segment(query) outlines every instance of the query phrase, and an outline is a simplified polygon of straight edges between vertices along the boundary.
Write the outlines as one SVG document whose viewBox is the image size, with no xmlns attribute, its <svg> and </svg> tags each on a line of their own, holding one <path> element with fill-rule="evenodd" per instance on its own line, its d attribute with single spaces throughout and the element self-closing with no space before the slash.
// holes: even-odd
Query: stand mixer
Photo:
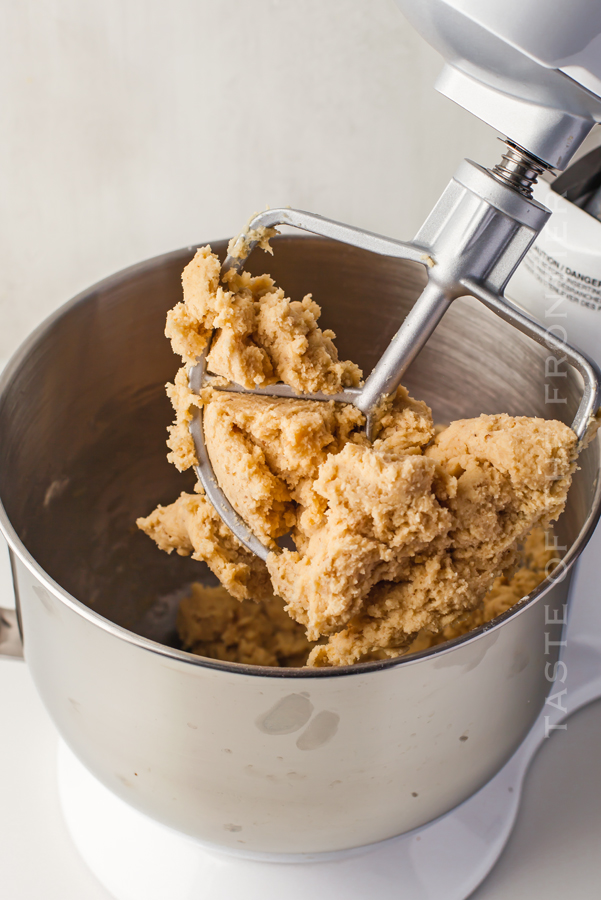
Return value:
<svg viewBox="0 0 601 900">
<path fill-rule="evenodd" d="M 255 217 L 233 245 L 221 271 L 240 270 L 266 229 L 285 224 L 382 254 L 410 259 L 428 266 L 429 283 L 361 390 L 351 389 L 338 396 L 305 395 L 307 399 L 351 402 L 365 413 L 367 437 L 376 436 L 378 406 L 394 391 L 455 297 L 468 293 L 578 369 L 584 380 L 584 394 L 573 427 L 581 440 L 600 400 L 596 366 L 565 344 L 568 339 L 536 324 L 505 301 L 504 290 L 550 217 L 548 187 L 543 183 L 535 200 L 532 189 L 542 173 L 565 169 L 595 123 L 601 121 L 601 8 L 584 0 L 540 2 L 536 0 L 395 0 L 408 19 L 446 61 L 435 87 L 504 135 L 507 147 L 499 164 L 488 170 L 465 160 L 411 244 L 401 243 L 294 209 L 270 210 Z M 390 843 L 408 898 L 464 898 L 481 882 L 500 854 L 517 815 L 521 783 L 531 760 L 550 728 L 565 727 L 555 709 L 551 724 L 543 715 L 513 759 L 485 789 L 437 823 Z M 601 694 L 598 676 L 599 642 L 587 642 L 587 631 L 598 631 L 597 617 L 583 604 L 572 618 L 569 647 L 563 659 L 577 675 L 572 678 L 572 711 Z M 220 517 L 248 548 L 265 560 L 268 551 L 232 507 L 218 483 L 204 439 L 201 410 L 197 411 L 190 427 L 198 458 L 197 474 Z M 522 267 L 511 284 L 510 296 L 543 321 L 542 306 L 554 287 L 535 273 L 535 263 Z M 601 363 L 593 306 L 585 303 L 587 322 L 576 316 L 576 342 Z M 189 374 L 190 386 L 197 393 L 214 382 L 205 365 L 209 347 Z M 335 878 L 339 888 L 343 879 L 349 897 L 361 877 L 350 862 Z M 601 280 L 601 261 L 596 247 L 599 231 L 596 221 L 585 250 L 597 260 L 591 273 Z M 281 384 L 251 392 L 288 398 L 296 394 Z M 382 859 L 364 863 L 365 872 L 385 862 L 387 850 L 382 847 Z M 298 873 L 299 883 L 310 889 L 311 877 Z M 449 847 L 455 853 L 454 864 L 447 868 Z M 289 882 L 274 875 L 279 890 Z M 225 390 L 249 392 L 231 383 Z M 333 874 L 323 871 L 326 882 Z"/>
<path fill-rule="evenodd" d="M 239 271 L 267 229 L 284 224 L 385 255 L 412 260 L 428 267 L 428 284 L 361 389 L 349 389 L 338 395 L 302 394 L 301 398 L 318 401 L 335 400 L 355 405 L 365 414 L 367 438 L 375 438 L 379 411 L 394 394 L 406 370 L 424 346 L 454 299 L 468 294 L 579 370 L 584 382 L 583 398 L 572 426 L 581 442 L 601 400 L 597 369 L 589 360 L 506 302 L 504 289 L 551 213 L 531 196 L 537 177 L 547 170 L 563 169 L 601 115 L 601 51 L 601 10 L 581 0 L 575 6 L 556 0 L 551 4 L 470 0 L 396 0 L 406 16 L 447 61 L 436 86 L 439 90 L 505 135 L 507 148 L 500 163 L 490 170 L 465 160 L 411 243 L 398 242 L 297 210 L 271 209 L 255 217 L 232 245 L 221 272 Z M 227 526 L 249 550 L 264 559 L 277 545 L 265 546 L 238 515 L 218 483 L 204 439 L 201 408 L 190 423 L 198 461 L 196 472 L 210 501 Z M 249 390 L 236 385 L 220 386 L 206 370 L 210 343 L 189 376 L 190 388 L 198 394 L 205 387 L 282 397 L 299 396 L 284 384 Z"/>
<path fill-rule="evenodd" d="M 545 224 L 550 213 L 533 192 L 534 181 L 546 170 L 565 168 L 593 124 L 601 119 L 601 59 L 595 59 L 595 47 L 601 44 L 601 11 L 580 0 L 567 5 L 556 0 L 547 3 L 425 0 L 398 2 L 409 18 L 447 60 L 438 89 L 506 135 L 509 144 L 502 161 L 491 170 L 464 163 L 412 244 L 403 244 L 290 210 L 273 210 L 254 221 L 227 265 L 241 265 L 252 248 L 252 230 L 282 221 L 371 250 L 420 262 L 429 273 L 429 283 L 362 391 L 337 398 L 355 404 L 366 413 L 368 433 L 373 433 L 378 405 L 390 395 L 455 298 L 469 294 L 574 367 L 583 379 L 582 399 L 573 425 L 582 439 L 600 400 L 596 365 L 506 301 L 503 292 L 528 307 L 528 289 L 521 291 L 510 279 Z M 335 856 L 307 854 L 302 857 L 224 855 L 129 805 L 102 783 L 65 745 L 59 756 L 59 786 L 65 820 L 81 855 L 102 883 L 119 900 L 148 900 L 245 897 L 305 897 L 310 890 L 356 900 L 377 889 L 383 900 L 463 900 L 481 882 L 501 852 L 515 818 L 521 782 L 528 763 L 549 730 L 562 726 L 563 712 L 545 708 L 521 747 L 491 781 L 452 811 L 396 838 Z M 102 632 L 97 644 L 82 643 L 81 657 L 112 661 L 104 675 L 119 685 L 112 694 L 103 686 L 101 702 L 120 726 L 114 741 L 118 754 L 129 749 L 131 711 L 119 718 L 119 698 L 130 691 L 129 669 L 139 681 L 145 656 L 162 666 L 160 678 L 149 680 L 153 693 L 152 715 L 165 696 L 170 707 L 184 708 L 184 692 L 175 680 L 165 689 L 164 673 L 175 679 L 181 661 L 160 657 L 160 648 L 133 647 L 137 656 L 130 666 L 128 645 L 121 656 L 108 641 L 116 636 Z M 572 611 L 564 661 L 569 671 L 570 711 L 600 695 L 601 623 L 596 603 L 583 603 Z M 62 629 L 61 614 L 70 623 L 77 613 L 60 605 L 54 594 L 39 583 L 29 590 L 23 565 L 19 571 L 26 617 L 45 616 L 39 642 L 52 662 L 52 635 Z M 198 417 L 193 425 L 203 483 L 227 523 L 251 550 L 263 556 L 267 550 L 239 519 L 223 508 L 224 499 L 203 449 L 202 421 Z M 96 724 L 85 678 L 64 713 L 75 735 Z M 211 381 L 202 360 L 189 376 L 195 391 Z M 160 732 L 167 748 L 170 719 L 160 719 Z M 91 745 L 98 748 L 111 728 L 99 729 Z M 50 670 L 69 670 L 70 653 Z M 216 694 L 217 674 L 210 671 L 209 697 Z M 36 643 L 29 641 L 29 660 L 37 666 Z M 190 745 L 199 738 L 193 724 L 186 734 Z M 265 393 L 289 396 L 280 384 Z M 82 627 L 95 630 L 93 611 Z M 138 769 L 131 780 L 145 783 L 144 773 Z M 479 695 L 484 691 L 481 668 L 477 674 Z M 42 683 L 46 669 L 40 661 L 37 676 Z M 240 682 L 232 685 L 232 695 L 240 696 Z M 183 757 L 176 756 L 178 773 L 183 772 Z M 227 824 L 228 835 L 240 826 Z M 451 681 L 449 669 L 440 676 Z"/>
</svg>

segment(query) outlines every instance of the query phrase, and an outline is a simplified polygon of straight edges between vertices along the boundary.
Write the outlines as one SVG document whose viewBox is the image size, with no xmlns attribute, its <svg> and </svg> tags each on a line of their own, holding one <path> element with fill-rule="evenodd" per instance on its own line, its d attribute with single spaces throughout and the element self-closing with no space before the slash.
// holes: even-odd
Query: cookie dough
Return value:
<svg viewBox="0 0 601 900">
<path fill-rule="evenodd" d="M 407 653 L 416 653 L 465 634 L 504 613 L 530 594 L 549 575 L 559 562 L 556 547 L 556 542 L 552 530 L 539 527 L 534 528 L 518 552 L 517 569 L 508 571 L 496 578 L 491 589 L 485 596 L 481 604 L 472 611 L 443 628 L 436 634 L 426 630 L 420 632 L 408 648 Z"/>
<path fill-rule="evenodd" d="M 287 615 L 282 599 L 271 594 L 262 601 L 236 600 L 222 587 L 207 587 L 201 584 L 193 584 L 190 593 L 180 604 L 177 625 L 183 648 L 201 656 L 245 664 L 277 666 L 304 666 L 313 647 L 306 637 L 304 628 Z M 552 534 L 539 527 L 532 531 L 519 553 L 519 566 L 513 574 L 508 573 L 496 578 L 491 589 L 478 608 L 435 634 L 424 629 L 407 648 L 407 653 L 416 653 L 466 633 L 505 612 L 536 588 L 556 565 L 555 541 Z M 374 658 L 386 655 L 374 653 Z"/>
<path fill-rule="evenodd" d="M 326 639 L 312 649 L 308 665 L 335 666 L 404 653 L 421 634 L 440 635 L 478 610 L 497 578 L 516 563 L 518 548 L 535 526 L 545 526 L 562 512 L 575 465 L 577 436 L 562 422 L 501 414 L 457 421 L 437 433 L 428 406 L 409 397 L 402 387 L 382 413 L 377 440 L 368 444 L 363 431 L 364 418 L 352 405 L 251 396 L 206 389 L 200 397 L 189 392 L 185 366 L 194 362 L 215 330 L 208 358 L 209 369 L 223 379 L 251 387 L 283 381 L 298 391 L 331 394 L 360 383 L 361 372 L 353 362 L 339 360 L 332 333 L 319 328 L 320 309 L 310 296 L 292 302 L 269 276 L 227 273 L 221 284 L 219 260 L 208 247 L 200 249 L 183 273 L 184 300 L 169 313 L 166 332 L 185 364 L 168 390 L 177 415 L 168 440 L 171 461 L 182 470 L 195 463 L 194 446 L 187 428 L 196 407 L 203 406 L 207 447 L 220 484 L 235 508 L 271 551 L 266 565 L 248 552 L 226 528 L 203 494 L 186 495 L 137 523 L 163 550 L 189 554 L 207 563 L 233 598 L 265 602 L 276 591 L 290 616 L 305 627 L 308 640 Z M 279 551 L 274 540 L 290 531 L 296 549 Z"/>
<path fill-rule="evenodd" d="M 305 635 L 305 630 L 286 613 L 283 601 L 272 594 L 257 602 L 250 600 L 236 600 L 222 587 L 207 587 L 200 584 L 193 584 L 189 595 L 182 600 L 178 612 L 177 627 L 183 648 L 199 655 L 221 660 L 253 665 L 297 667 L 305 664 L 311 647 Z"/>
</svg>

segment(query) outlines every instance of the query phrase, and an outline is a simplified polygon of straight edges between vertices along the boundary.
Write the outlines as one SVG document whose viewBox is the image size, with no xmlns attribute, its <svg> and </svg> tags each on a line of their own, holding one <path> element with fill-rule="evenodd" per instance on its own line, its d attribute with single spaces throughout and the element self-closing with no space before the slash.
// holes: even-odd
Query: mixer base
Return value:
<svg viewBox="0 0 601 900">
<path fill-rule="evenodd" d="M 369 847 L 338 854 L 318 854 L 299 857 L 229 855 L 165 827 L 127 805 L 97 781 L 63 743 L 59 750 L 58 770 L 61 804 L 69 832 L 83 859 L 102 885 L 118 900 L 231 900 L 234 896 L 250 900 L 280 897 L 297 900 L 316 895 L 362 900 L 376 891 L 381 900 L 464 900 L 480 884 L 496 862 L 512 830 L 519 805 L 521 788 L 529 763 L 551 729 L 561 723 L 562 714 L 554 707 L 546 707 L 519 749 L 501 771 L 487 785 L 453 811 L 418 830 Z M 601 532 L 596 533 L 578 568 L 564 654 L 568 675 L 569 714 L 601 695 L 601 605 L 597 601 L 597 544 L 601 544 Z"/>
<path fill-rule="evenodd" d="M 59 752 L 59 784 L 62 807 L 71 837 L 88 867 L 116 900 L 231 900 L 234 896 L 254 900 L 276 897 L 300 900 L 315 894 L 365 900 L 377 883 L 381 900 L 463 900 L 479 884 L 498 857 L 509 835 L 518 803 L 518 790 L 508 793 L 516 781 L 514 773 L 505 770 L 481 792 L 458 809 L 422 829 L 362 850 L 316 862 L 275 862 L 232 856 L 209 848 L 154 821 L 122 802 L 91 775 L 63 744 Z M 498 815 L 507 797 L 512 797 L 510 821 Z"/>
</svg>

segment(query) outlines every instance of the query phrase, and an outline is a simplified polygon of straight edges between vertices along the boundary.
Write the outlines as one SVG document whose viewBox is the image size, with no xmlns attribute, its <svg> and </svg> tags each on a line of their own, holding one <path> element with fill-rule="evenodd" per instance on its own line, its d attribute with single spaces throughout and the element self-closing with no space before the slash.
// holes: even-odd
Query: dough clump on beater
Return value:
<svg viewBox="0 0 601 900">
<path fill-rule="evenodd" d="M 309 297 L 291 302 L 269 277 L 230 273 L 226 285 L 220 284 L 220 262 L 207 246 L 199 251 L 183 273 L 184 301 L 168 314 L 166 333 L 185 364 L 168 390 L 177 415 L 168 440 L 170 460 L 182 471 L 195 463 L 195 448 L 188 430 L 195 406 L 203 406 L 207 446 L 219 483 L 234 507 L 266 545 L 273 548 L 265 564 L 247 550 L 224 525 L 198 485 L 196 494 L 183 494 L 172 505 L 159 508 L 137 524 L 163 549 L 205 561 L 234 599 L 274 605 L 273 592 L 283 599 L 287 613 L 305 628 L 308 640 L 316 642 L 307 660 L 310 666 L 339 666 L 369 659 L 399 656 L 422 641 L 434 642 L 484 615 L 483 601 L 497 579 L 517 564 L 519 549 L 534 527 L 545 526 L 561 514 L 575 467 L 577 440 L 572 429 L 558 421 L 498 414 L 454 422 L 436 435 L 429 408 L 400 388 L 381 421 L 377 440 L 369 444 L 362 430 L 364 419 L 355 406 L 231 393 L 207 388 L 199 396 L 189 390 L 185 365 L 196 361 L 215 329 L 207 367 L 224 380 L 255 388 L 283 381 L 298 391 L 331 394 L 360 383 L 361 372 L 352 361 L 339 361 L 332 332 L 319 329 L 320 307 Z M 276 552 L 274 540 L 290 531 L 296 549 Z"/>
</svg>

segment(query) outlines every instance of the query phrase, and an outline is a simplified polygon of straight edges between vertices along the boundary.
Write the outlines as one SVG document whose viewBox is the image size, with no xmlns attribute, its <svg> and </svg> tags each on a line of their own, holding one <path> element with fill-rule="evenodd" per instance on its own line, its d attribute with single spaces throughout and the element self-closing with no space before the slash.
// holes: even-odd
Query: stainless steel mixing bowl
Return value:
<svg viewBox="0 0 601 900">
<path fill-rule="evenodd" d="M 67 304 L 33 334 L 5 370 L 0 393 L 0 471 L 1 525 L 10 545 L 26 659 L 41 696 L 62 737 L 93 774 L 123 799 L 160 821 L 209 843 L 248 852 L 296 853 L 339 850 L 374 842 L 412 829 L 448 811 L 485 783 L 512 754 L 538 715 L 550 686 L 545 676 L 557 656 L 559 632 L 568 585 L 566 573 L 490 625 L 439 648 L 406 658 L 336 670 L 276 670 L 221 663 L 193 656 L 177 648 L 173 612 L 183 589 L 193 580 L 215 581 L 202 564 L 162 553 L 134 526 L 135 519 L 193 486 L 190 474 L 180 475 L 165 460 L 165 428 L 172 416 L 163 386 L 175 373 L 177 363 L 163 334 L 165 311 L 181 298 L 180 271 L 194 252 L 190 247 L 120 272 Z M 555 383 L 566 404 L 545 405 L 545 352 L 473 301 L 456 301 L 405 380 L 413 395 L 430 402 L 439 421 L 486 412 L 573 417 L 581 385 L 573 372 Z M 370 371 L 424 282 L 422 268 L 319 239 L 278 238 L 274 260 L 254 256 L 250 269 L 268 268 L 295 299 L 311 290 L 323 307 L 323 322 L 337 332 L 340 351 Z M 569 566 L 585 545 L 599 512 L 599 444 L 596 439 L 584 454 L 557 531 Z"/>
</svg>

